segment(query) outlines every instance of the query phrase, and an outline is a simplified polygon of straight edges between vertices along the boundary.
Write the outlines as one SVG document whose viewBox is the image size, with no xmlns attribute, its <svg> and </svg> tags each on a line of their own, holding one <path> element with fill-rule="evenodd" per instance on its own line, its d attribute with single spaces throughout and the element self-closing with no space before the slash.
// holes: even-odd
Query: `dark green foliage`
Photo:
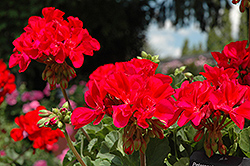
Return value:
<svg viewBox="0 0 250 166">
<path fill-rule="evenodd" d="M 230 1 L 224 0 L 191 0 L 168 0 L 166 1 L 156 1 L 155 8 L 156 13 L 156 18 L 160 26 L 164 25 L 166 19 L 170 19 L 171 21 L 177 28 L 185 26 L 190 25 L 191 22 L 190 19 L 193 19 L 199 23 L 201 30 L 206 31 L 209 29 L 207 28 L 220 24 L 219 19 L 220 21 L 221 15 L 219 12 L 219 9 L 224 8 L 230 9 L 229 2 Z"/>
</svg>

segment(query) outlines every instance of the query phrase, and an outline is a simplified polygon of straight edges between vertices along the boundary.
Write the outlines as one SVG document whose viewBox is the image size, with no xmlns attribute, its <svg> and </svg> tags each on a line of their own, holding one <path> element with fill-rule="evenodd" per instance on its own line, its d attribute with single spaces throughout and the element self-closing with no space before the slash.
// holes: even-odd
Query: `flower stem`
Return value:
<svg viewBox="0 0 250 166">
<path fill-rule="evenodd" d="M 68 103 L 69 105 L 69 109 L 72 113 L 73 111 L 73 110 L 70 104 L 69 99 L 67 95 L 66 90 L 61 87 L 62 92 L 65 99 Z M 91 139 L 87 132 L 83 129 L 81 129 L 81 130 L 86 137 L 89 142 Z"/>
<path fill-rule="evenodd" d="M 64 134 L 66 139 L 69 147 L 72 151 L 74 155 L 75 155 L 77 159 L 80 163 L 82 166 L 86 166 L 86 165 L 83 161 L 81 157 L 73 145 L 71 140 L 66 130 L 65 129 Z"/>
<path fill-rule="evenodd" d="M 232 120 L 229 121 L 224 125 L 219 128 L 219 130 L 221 130 L 226 127 L 226 126 L 232 122 Z"/>
<path fill-rule="evenodd" d="M 82 128 L 81 129 L 81 130 L 85 136 L 88 141 L 89 141 L 90 143 L 91 139 L 87 132 Z"/>
<path fill-rule="evenodd" d="M 146 154 L 145 154 L 140 151 L 139 150 L 140 156 L 140 166 L 146 166 Z"/>
<path fill-rule="evenodd" d="M 65 99 L 68 103 L 70 111 L 72 112 L 73 110 L 69 101 L 69 99 L 67 95 L 66 90 L 61 87 L 62 92 Z"/>
</svg>

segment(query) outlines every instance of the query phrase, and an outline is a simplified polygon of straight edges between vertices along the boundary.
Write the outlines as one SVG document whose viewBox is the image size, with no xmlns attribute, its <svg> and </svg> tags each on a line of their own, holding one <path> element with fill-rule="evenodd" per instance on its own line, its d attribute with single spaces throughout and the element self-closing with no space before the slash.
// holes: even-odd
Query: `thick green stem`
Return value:
<svg viewBox="0 0 250 166">
<path fill-rule="evenodd" d="M 66 90 L 61 87 L 62 92 L 65 99 L 68 103 L 69 107 L 69 109 L 72 113 L 73 110 L 70 104 L 69 99 L 67 95 Z M 83 133 L 86 137 L 89 142 L 91 139 L 87 132 L 83 129 L 81 129 Z"/>
<path fill-rule="evenodd" d="M 140 151 L 139 150 L 140 156 L 140 166 L 146 166 L 146 154 L 145 154 Z"/>
<path fill-rule="evenodd" d="M 86 166 L 86 165 L 83 161 L 81 157 L 73 145 L 71 140 L 66 130 L 65 129 L 64 134 L 66 139 L 69 147 L 73 153 L 76 157 L 78 161 L 79 161 L 82 166 Z"/>
</svg>

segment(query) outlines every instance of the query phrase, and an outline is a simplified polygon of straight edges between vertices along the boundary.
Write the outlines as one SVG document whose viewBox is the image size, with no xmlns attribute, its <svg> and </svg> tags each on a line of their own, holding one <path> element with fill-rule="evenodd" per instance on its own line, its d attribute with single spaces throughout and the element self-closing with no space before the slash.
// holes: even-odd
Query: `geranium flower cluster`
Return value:
<svg viewBox="0 0 250 166">
<path fill-rule="evenodd" d="M 60 84 L 63 89 L 67 88 L 67 84 L 70 78 L 76 76 L 74 69 L 69 66 L 65 61 L 68 56 L 74 67 L 78 68 L 82 66 L 84 59 L 83 54 L 92 56 L 94 51 L 100 50 L 100 45 L 98 41 L 90 36 L 87 29 L 83 29 L 83 22 L 76 17 L 69 16 L 67 21 L 63 19 L 64 12 L 61 11 L 52 7 L 47 7 L 42 10 L 43 18 L 38 16 L 34 16 L 30 17 L 28 21 L 28 25 L 24 28 L 25 32 L 13 42 L 14 47 L 14 52 L 11 56 L 9 62 L 9 66 L 12 67 L 19 65 L 20 69 L 19 72 L 22 72 L 26 70 L 32 59 L 47 65 L 44 71 L 43 75 L 43 79 L 48 81 L 50 83 L 51 89 L 54 89 L 56 84 Z"/>
<path fill-rule="evenodd" d="M 161 74 L 155 74 L 158 64 L 146 59 L 132 59 L 131 61 L 105 65 L 98 68 L 90 75 L 90 79 L 87 85 L 89 89 L 85 94 L 85 101 L 90 108 L 84 107 L 79 107 L 74 110 L 71 117 L 71 121 L 75 128 L 79 128 L 93 121 L 94 125 L 98 124 L 103 119 L 104 115 L 112 116 L 114 125 L 119 128 L 124 128 L 123 139 L 124 145 L 123 143 L 124 149 L 127 154 L 131 154 L 135 150 L 139 150 L 143 153 L 145 153 L 147 143 L 150 136 L 162 138 L 164 137 L 163 132 L 171 122 L 171 118 L 172 118 L 176 109 L 173 98 L 170 96 L 174 94 L 174 90 L 170 85 L 172 81 L 172 77 Z"/>
<path fill-rule="evenodd" d="M 226 148 L 224 144 L 223 145 L 221 130 L 233 121 L 240 129 L 243 129 L 245 118 L 250 119 L 250 108 L 249 87 L 247 82 L 248 72 L 249 54 L 248 49 L 246 49 L 246 41 L 241 41 L 237 42 L 233 42 L 225 46 L 222 53 L 216 52 L 212 53 L 219 66 L 212 67 L 208 65 L 204 65 L 205 72 L 200 73 L 206 78 L 206 80 L 193 82 L 191 83 L 187 81 L 183 82 L 182 87 L 176 90 L 176 94 L 174 95 L 176 99 L 176 104 L 179 110 L 175 112 L 180 115 L 177 122 L 180 127 L 186 124 L 190 121 L 193 126 L 198 130 L 194 140 L 199 141 L 205 133 L 206 134 L 204 147 L 208 156 L 212 156 L 217 150 L 222 154 L 226 154 Z M 245 74 L 243 76 L 242 72 L 243 70 Z M 248 85 L 241 85 L 246 84 Z"/>
<path fill-rule="evenodd" d="M 29 140 L 33 141 L 33 148 L 43 149 L 48 151 L 51 150 L 51 146 L 58 141 L 59 137 L 64 137 L 64 136 L 63 132 L 59 129 L 53 130 L 51 128 L 47 127 L 38 127 L 37 122 L 43 118 L 39 116 L 39 111 L 44 109 L 46 108 L 42 106 L 38 106 L 36 110 L 31 111 L 25 114 L 15 118 L 15 122 L 19 127 L 20 128 L 15 128 L 11 130 L 10 135 L 13 139 L 14 141 L 18 141 L 22 140 L 27 137 L 28 137 Z"/>
<path fill-rule="evenodd" d="M 11 94 L 16 88 L 16 86 L 14 82 L 15 82 L 15 76 L 13 74 L 12 75 L 8 69 L 7 71 L 7 65 L 2 61 L 4 60 L 0 59 L 0 106 L 3 101 L 4 101 L 6 94 Z"/>
</svg>

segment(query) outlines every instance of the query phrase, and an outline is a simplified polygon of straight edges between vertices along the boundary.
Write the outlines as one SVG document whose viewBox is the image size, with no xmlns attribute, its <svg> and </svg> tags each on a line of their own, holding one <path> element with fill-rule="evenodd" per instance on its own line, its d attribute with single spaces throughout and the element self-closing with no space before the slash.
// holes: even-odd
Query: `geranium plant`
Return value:
<svg viewBox="0 0 250 166">
<path fill-rule="evenodd" d="M 89 76 L 89 80 L 86 85 L 87 89 L 84 93 L 84 99 L 79 107 L 73 108 L 66 90 L 71 78 L 76 77 L 76 73 L 72 67 L 78 68 L 83 65 L 84 55 L 93 55 L 93 51 L 97 51 L 101 48 L 99 42 L 90 36 L 87 30 L 83 28 L 83 23 L 76 17 L 71 16 L 64 20 L 62 11 L 51 7 L 42 9 L 43 17 L 33 16 L 29 18 L 28 25 L 24 28 L 25 32 L 13 42 L 15 52 L 10 56 L 9 67 L 20 66 L 19 72 L 25 72 L 31 60 L 35 60 L 46 65 L 45 69 L 42 74 L 42 79 L 47 81 L 52 91 L 60 87 L 65 103 L 61 103 L 59 108 L 51 108 L 40 106 L 25 112 L 26 114 L 15 118 L 15 122 L 19 127 L 11 130 L 10 135 L 15 142 L 28 138 L 32 143 L 32 148 L 50 151 L 52 145 L 64 136 L 70 149 L 64 157 L 63 165 L 139 165 L 143 166 L 148 165 L 180 165 L 188 163 L 191 153 L 196 150 L 203 149 L 209 158 L 216 154 L 245 156 L 250 157 L 250 150 L 245 148 L 246 141 L 250 145 L 250 139 L 246 140 L 245 133 L 250 129 L 245 124 L 245 119 L 250 119 L 250 77 L 249 73 L 250 59 L 249 55 L 250 49 L 246 47 L 248 41 L 236 41 L 225 46 L 222 52 L 211 52 L 217 63 L 214 67 L 204 64 L 204 71 L 197 76 L 193 76 L 191 72 L 185 72 L 185 66 L 178 69 L 172 75 L 165 75 L 157 72 L 159 61 L 158 57 L 142 52 L 140 57 L 134 58 L 126 62 L 118 62 L 114 64 L 107 64 L 99 67 Z M 14 77 L 6 68 L 5 64 L 0 60 L 0 103 L 2 103 L 6 93 L 11 93 L 15 90 Z M 72 124 L 77 133 L 73 142 L 65 128 Z M 243 12 L 248 5 L 248 1 L 242 1 L 240 7 Z M 22 95 L 22 100 L 28 99 L 29 93 Z M 73 67 L 66 63 L 68 57 L 72 63 Z M 240 1 L 232 1 L 237 4 Z"/>
</svg>

